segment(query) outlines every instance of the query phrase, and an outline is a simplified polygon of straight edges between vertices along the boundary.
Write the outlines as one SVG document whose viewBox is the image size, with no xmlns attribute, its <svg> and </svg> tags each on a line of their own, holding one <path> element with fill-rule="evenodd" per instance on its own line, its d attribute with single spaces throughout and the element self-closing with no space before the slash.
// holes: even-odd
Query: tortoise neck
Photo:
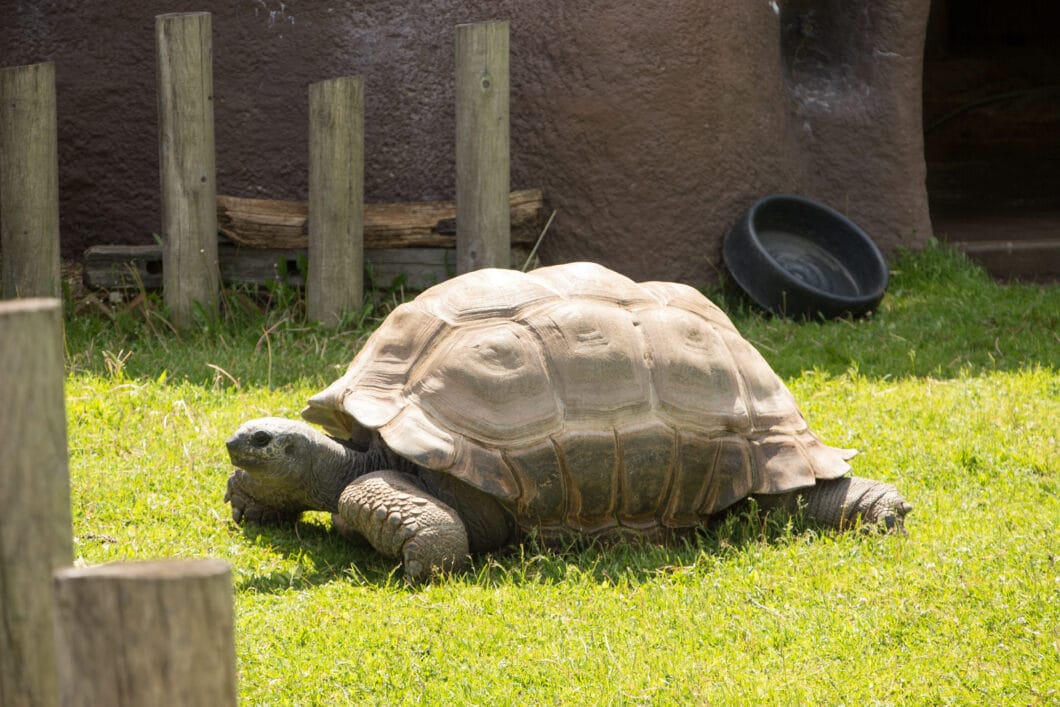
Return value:
<svg viewBox="0 0 1060 707">
<path fill-rule="evenodd" d="M 415 468 L 413 464 L 393 453 L 378 436 L 374 435 L 367 450 L 361 451 L 329 437 L 323 445 L 324 453 L 318 455 L 314 461 L 312 491 L 317 508 L 333 513 L 337 512 L 339 499 L 344 489 L 358 477 L 377 470 L 390 469 L 397 471 L 409 471 Z"/>
<path fill-rule="evenodd" d="M 317 509 L 333 513 L 338 512 L 338 501 L 343 490 L 355 479 L 368 471 L 368 453 L 356 450 L 329 437 L 325 437 L 326 441 L 322 445 L 321 453 L 314 458 L 311 479 L 307 489 Z"/>
</svg>

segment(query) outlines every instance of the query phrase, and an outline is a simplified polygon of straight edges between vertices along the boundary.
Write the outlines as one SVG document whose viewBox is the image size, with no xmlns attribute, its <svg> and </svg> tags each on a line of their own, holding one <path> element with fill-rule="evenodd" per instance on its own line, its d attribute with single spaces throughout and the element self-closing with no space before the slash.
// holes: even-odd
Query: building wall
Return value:
<svg viewBox="0 0 1060 707">
<path fill-rule="evenodd" d="M 543 247 L 545 261 L 595 259 L 637 278 L 676 279 L 698 284 L 711 280 L 720 267 L 720 240 L 728 226 L 760 195 L 780 190 L 823 199 L 860 222 L 885 249 L 919 245 L 929 234 L 920 125 L 920 69 L 929 0 L 876 0 L 870 4 L 822 0 L 640 3 L 621 2 L 400 0 L 339 3 L 322 0 L 223 0 L 87 3 L 74 0 L 4 0 L 0 5 L 0 66 L 55 60 L 57 75 L 63 256 L 75 257 L 91 243 L 146 243 L 159 228 L 154 16 L 166 12 L 204 10 L 213 13 L 215 118 L 219 193 L 305 200 L 307 189 L 307 84 L 340 75 L 363 74 L 366 81 L 366 200 L 375 201 L 451 198 L 454 191 L 453 27 L 458 23 L 498 18 L 511 20 L 512 188 L 541 186 L 558 215 Z"/>
</svg>

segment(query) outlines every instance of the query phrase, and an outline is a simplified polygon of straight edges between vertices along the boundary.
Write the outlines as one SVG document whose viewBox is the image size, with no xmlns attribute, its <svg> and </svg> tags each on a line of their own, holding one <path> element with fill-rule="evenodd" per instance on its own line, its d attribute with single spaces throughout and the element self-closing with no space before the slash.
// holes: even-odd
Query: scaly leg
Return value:
<svg viewBox="0 0 1060 707">
<path fill-rule="evenodd" d="M 400 472 L 384 470 L 364 475 L 348 485 L 339 499 L 339 514 L 347 532 L 352 531 L 366 539 L 371 546 L 386 557 L 402 558 L 407 579 L 413 582 L 422 581 L 440 573 L 461 570 L 465 565 L 469 551 L 467 533 L 463 522 L 453 509 L 428 493 L 415 478 Z"/>
<path fill-rule="evenodd" d="M 802 499 L 805 517 L 823 526 L 842 530 L 851 527 L 859 520 L 867 526 L 876 526 L 881 524 L 888 530 L 904 533 L 904 517 L 912 508 L 892 484 L 859 477 L 851 476 L 833 480 L 819 481 L 812 487 L 780 496 L 759 496 L 755 498 L 764 509 L 783 507 L 794 512 L 798 506 L 798 499 Z"/>
</svg>

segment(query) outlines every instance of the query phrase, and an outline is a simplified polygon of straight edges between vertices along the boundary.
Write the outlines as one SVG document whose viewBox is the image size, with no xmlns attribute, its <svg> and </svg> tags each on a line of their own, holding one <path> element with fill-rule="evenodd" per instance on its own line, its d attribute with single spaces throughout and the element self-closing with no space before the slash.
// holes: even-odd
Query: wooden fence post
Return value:
<svg viewBox="0 0 1060 707">
<path fill-rule="evenodd" d="M 361 308 L 363 296 L 364 244 L 363 239 L 364 187 L 364 83 L 362 77 L 353 76 L 312 83 L 309 88 L 309 171 L 307 313 L 308 318 L 333 326 L 341 320 L 343 313 Z"/>
<path fill-rule="evenodd" d="M 210 317 L 216 313 L 220 284 L 217 246 L 216 187 L 213 106 L 211 14 L 203 12 L 159 15 L 156 19 L 156 32 L 164 291 L 164 301 L 171 311 L 176 325 L 183 326 L 189 323 L 197 303 Z"/>
<path fill-rule="evenodd" d="M 457 214 L 457 271 L 463 273 L 485 267 L 510 267 L 509 140 L 509 24 L 505 20 L 485 23 L 458 25 L 456 29 L 456 192 Z"/>
<path fill-rule="evenodd" d="M 55 571 L 54 586 L 59 683 L 63 706 L 128 705 L 237 705 L 231 570 L 227 562 L 214 559 L 114 563 L 82 568 L 66 568 Z"/>
<path fill-rule="evenodd" d="M 0 481 L 0 627 L 0 705 L 58 705 L 53 628 L 53 607 L 50 590 L 52 570 L 72 562 L 72 540 L 63 384 L 64 380 L 61 305 L 57 299 L 21 299 L 0 303 Z"/>
<path fill-rule="evenodd" d="M 23 66 L 0 68 L 0 215 L 0 250 L 2 254 L 2 298 L 7 299 L 18 297 L 59 297 L 61 290 L 56 119 L 55 70 L 53 62 Z"/>
</svg>

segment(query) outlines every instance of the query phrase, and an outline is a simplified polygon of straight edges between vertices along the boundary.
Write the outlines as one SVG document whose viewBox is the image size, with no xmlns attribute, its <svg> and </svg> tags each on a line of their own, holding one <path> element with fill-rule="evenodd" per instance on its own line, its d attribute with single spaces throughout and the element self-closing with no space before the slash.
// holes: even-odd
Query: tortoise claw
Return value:
<svg viewBox="0 0 1060 707">
<path fill-rule="evenodd" d="M 232 472 L 228 479 L 223 501 L 231 505 L 233 521 L 238 524 L 242 522 L 246 505 L 246 501 L 238 492 L 234 491 L 233 487 L 239 473 L 238 468 Z"/>
<path fill-rule="evenodd" d="M 232 519 L 236 524 L 241 524 L 245 521 L 263 524 L 279 524 L 296 521 L 301 515 L 301 511 L 289 511 L 279 510 L 262 504 L 247 496 L 238 486 L 242 471 L 237 468 L 229 477 L 224 501 L 231 505 L 232 513 Z"/>
</svg>

